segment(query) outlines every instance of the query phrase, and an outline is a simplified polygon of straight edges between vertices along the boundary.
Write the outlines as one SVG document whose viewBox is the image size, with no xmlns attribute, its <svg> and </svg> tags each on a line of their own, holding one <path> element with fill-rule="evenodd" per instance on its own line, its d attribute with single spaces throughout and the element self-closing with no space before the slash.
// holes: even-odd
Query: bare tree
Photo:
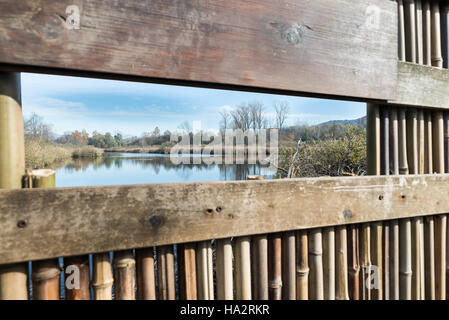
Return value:
<svg viewBox="0 0 449 320">
<path fill-rule="evenodd" d="M 286 119 L 289 108 L 288 104 L 286 101 L 282 101 L 274 104 L 275 112 L 276 112 L 275 119 L 276 126 L 279 130 L 279 133 L 281 133 Z"/>
<path fill-rule="evenodd" d="M 25 136 L 29 138 L 33 138 L 38 139 L 49 141 L 52 139 L 52 129 L 51 125 L 44 122 L 43 118 L 34 113 L 29 117 L 24 119 L 24 128 Z"/>
<path fill-rule="evenodd" d="M 240 129 L 244 131 L 248 130 L 249 129 L 251 125 L 250 108 L 245 104 L 240 104 L 236 109 L 231 111 L 230 113 L 232 118 L 233 126 L 234 129 Z"/>
<path fill-rule="evenodd" d="M 219 112 L 219 114 L 221 117 L 220 125 L 220 129 L 223 133 L 224 132 L 228 129 L 229 129 L 231 120 L 231 115 L 226 111 L 222 111 L 224 112 Z"/>
<path fill-rule="evenodd" d="M 248 106 L 250 114 L 250 120 L 252 129 L 257 132 L 259 130 L 264 127 L 264 117 L 263 110 L 264 112 L 264 107 L 262 103 L 257 101 L 255 101 L 250 103 L 249 102 Z"/>
</svg>

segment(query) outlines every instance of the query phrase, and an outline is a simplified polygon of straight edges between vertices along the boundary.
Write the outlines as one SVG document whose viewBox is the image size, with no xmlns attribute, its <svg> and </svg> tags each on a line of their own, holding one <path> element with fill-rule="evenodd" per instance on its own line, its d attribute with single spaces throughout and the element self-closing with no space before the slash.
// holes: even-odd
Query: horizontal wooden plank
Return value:
<svg viewBox="0 0 449 320">
<path fill-rule="evenodd" d="M 395 2 L 380 0 L 316 0 L 312 1 L 292 0 L 275 1 L 269 0 L 211 0 L 207 1 L 165 0 L 144 1 L 136 0 L 119 1 L 111 0 L 0 0 L 0 70 L 45 72 L 114 78 L 115 74 L 121 79 L 137 79 L 158 82 L 214 86 L 229 85 L 251 90 L 278 90 L 293 93 L 307 93 L 351 98 L 382 100 L 394 99 L 397 74 L 397 11 Z M 74 4 L 79 10 L 79 29 L 71 28 L 67 21 L 74 21 L 75 11 L 65 10 Z"/>
<path fill-rule="evenodd" d="M 291 230 L 444 213 L 449 212 L 447 197 L 449 190 L 449 175 L 316 178 L 226 182 L 140 185 L 16 190 L 0 190 L 0 263 L 7 263 L 130 248 L 134 248 Z"/>
<path fill-rule="evenodd" d="M 398 73 L 397 94 L 396 99 L 389 101 L 390 104 L 409 106 L 423 107 L 445 109 L 449 109 L 449 70 L 405 62 L 399 62 L 398 67 Z"/>
</svg>

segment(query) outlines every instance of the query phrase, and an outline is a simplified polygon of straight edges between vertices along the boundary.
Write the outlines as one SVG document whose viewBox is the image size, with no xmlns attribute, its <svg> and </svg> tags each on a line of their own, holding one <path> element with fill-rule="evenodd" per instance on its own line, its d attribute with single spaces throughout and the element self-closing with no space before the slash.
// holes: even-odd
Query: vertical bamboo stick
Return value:
<svg viewBox="0 0 449 320">
<path fill-rule="evenodd" d="M 383 256 L 382 260 L 383 272 L 383 300 L 391 300 L 390 293 L 390 266 L 392 257 L 390 255 L 390 222 L 384 222 L 383 228 L 382 241 L 382 246 Z"/>
<path fill-rule="evenodd" d="M 429 0 L 424 0 L 423 3 L 423 29 L 424 27 L 423 36 L 423 52 L 424 64 L 430 66 L 432 65 L 431 56 L 431 12 Z"/>
<path fill-rule="evenodd" d="M 94 294 L 95 300 L 112 300 L 112 286 L 114 281 L 113 279 L 109 253 L 107 252 L 103 253 L 93 254 L 93 267 L 92 282 L 92 286 L 94 290 Z"/>
<path fill-rule="evenodd" d="M 446 246 L 447 228 L 447 215 L 439 215 L 435 217 L 435 300 L 446 300 Z"/>
<path fill-rule="evenodd" d="M 89 258 L 88 254 L 83 256 L 77 256 L 64 258 L 65 269 L 73 272 L 73 270 L 67 268 L 73 266 L 75 270 L 79 270 L 79 287 L 69 287 L 65 286 L 65 300 L 91 300 L 90 289 L 90 277 Z M 65 281 L 69 280 L 66 277 Z"/>
<path fill-rule="evenodd" d="M 268 277 L 269 300 L 281 300 L 282 296 L 282 263 L 281 259 L 282 255 L 282 250 L 281 235 L 277 233 L 269 235 L 268 242 Z"/>
<path fill-rule="evenodd" d="M 425 237 L 425 272 L 426 276 L 425 289 L 425 300 L 435 300 L 435 247 L 434 243 L 435 239 L 434 226 L 434 216 L 426 216 L 425 219 L 424 229 Z"/>
<path fill-rule="evenodd" d="M 367 104 L 367 132 L 366 130 L 367 138 L 367 160 L 368 174 L 373 175 L 380 175 L 380 122 L 379 105 L 373 104 Z"/>
<path fill-rule="evenodd" d="M 444 112 L 444 161 L 445 173 L 449 173 L 449 112 Z"/>
<path fill-rule="evenodd" d="M 440 15 L 439 2 L 435 0 L 431 0 L 431 30 L 432 36 L 431 40 L 432 40 L 431 48 L 432 62 L 432 66 L 439 67 L 437 68 L 442 68 L 443 64 L 441 45 L 441 32 Z"/>
<path fill-rule="evenodd" d="M 444 129 L 443 112 L 439 111 L 432 112 L 433 142 L 433 168 L 434 172 L 439 173 L 444 173 Z"/>
<path fill-rule="evenodd" d="M 406 54 L 405 33 L 405 24 L 404 7 L 403 0 L 398 0 L 398 42 L 399 40 L 398 47 L 398 51 L 399 60 L 402 61 L 406 61 Z"/>
<path fill-rule="evenodd" d="M 408 174 L 409 171 L 407 159 L 407 149 L 406 118 L 405 111 L 403 108 L 399 109 L 398 120 L 398 130 L 399 136 L 398 134 L 399 152 L 399 174 Z"/>
<path fill-rule="evenodd" d="M 323 229 L 323 268 L 324 300 L 335 300 L 335 232 L 333 227 L 330 227 Z"/>
<path fill-rule="evenodd" d="M 421 300 L 421 268 L 422 270 L 421 263 L 421 243 L 420 245 L 421 239 L 421 231 L 422 217 L 416 217 L 411 220 L 411 236 L 412 244 L 411 242 L 412 256 L 412 296 L 411 296 L 413 300 Z"/>
<path fill-rule="evenodd" d="M 383 266 L 382 259 L 383 255 L 382 248 L 382 241 L 383 227 L 381 222 L 373 222 L 370 227 L 371 231 L 370 240 L 370 247 L 371 261 L 372 265 L 377 266 L 377 279 L 374 279 L 375 283 L 377 283 L 377 289 L 375 286 L 371 291 L 371 300 L 383 300 Z M 375 274 L 372 276 L 376 276 Z"/>
<path fill-rule="evenodd" d="M 370 224 L 364 223 L 361 227 L 360 255 L 361 259 L 361 268 L 362 274 L 361 278 L 362 280 L 361 284 L 362 300 L 371 300 L 371 290 L 370 285 L 369 278 L 372 273 L 371 254 L 370 250 L 371 246 L 370 231 Z"/>
<path fill-rule="evenodd" d="M 424 174 L 425 172 L 425 167 L 424 163 L 425 157 L 425 129 L 424 112 L 421 108 L 420 110 L 419 108 L 417 116 L 418 130 L 418 173 L 420 174 Z"/>
<path fill-rule="evenodd" d="M 179 292 L 179 296 L 181 300 L 197 300 L 197 291 L 196 268 L 196 247 L 195 243 L 188 243 L 186 244 L 177 244 L 178 252 Z M 217 248 L 217 254 L 218 252 L 218 246 Z M 218 266 L 218 259 L 217 264 Z"/>
<path fill-rule="evenodd" d="M 348 268 L 347 249 L 348 245 L 347 240 L 347 231 L 346 226 L 338 226 L 335 233 L 336 243 L 336 256 L 336 266 L 335 270 L 336 278 L 336 294 L 335 296 L 336 300 L 349 300 L 348 285 Z"/>
<path fill-rule="evenodd" d="M 348 281 L 349 287 L 349 296 L 351 300 L 360 300 L 360 269 L 359 246 L 359 227 L 355 225 L 350 225 L 349 228 L 350 238 L 349 236 L 348 253 L 348 263 L 349 269 L 348 273 L 349 277 Z"/>
<path fill-rule="evenodd" d="M 167 247 L 165 246 L 159 246 L 161 247 L 156 247 L 157 269 L 157 276 L 158 296 L 159 300 L 168 300 L 167 274 L 167 268 L 166 264 L 167 256 L 166 250 L 167 252 Z"/>
<path fill-rule="evenodd" d="M 404 0 L 404 11 L 405 31 L 405 35 L 406 57 L 406 61 L 410 62 L 415 63 L 417 62 L 416 55 L 416 33 L 415 20 L 416 22 L 415 15 L 415 5 L 414 0 Z"/>
<path fill-rule="evenodd" d="M 446 0 L 441 3 L 441 15 L 442 37 L 442 45 L 443 67 L 448 69 L 449 65 L 449 12 L 449 4 Z"/>
<path fill-rule="evenodd" d="M 136 270 L 137 280 L 137 284 L 138 300 L 156 300 L 156 291 L 155 272 L 154 255 L 154 251 L 153 247 L 148 247 L 150 248 L 136 249 L 136 257 L 137 263 Z"/>
<path fill-rule="evenodd" d="M 24 136 L 23 122 L 21 104 L 21 97 L 20 74 L 14 73 L 0 72 L 0 188 L 22 188 L 22 178 L 25 173 Z M 28 263 L 18 263 L 20 264 L 4 265 L 0 266 L 0 300 L 24 300 L 28 299 L 27 279 Z"/>
<path fill-rule="evenodd" d="M 235 246 L 236 256 L 235 262 L 236 262 L 235 268 L 236 290 L 236 296 L 237 300 L 251 300 L 252 296 L 251 291 L 251 280 L 250 241 L 250 237 L 241 237 L 237 238 Z"/>
<path fill-rule="evenodd" d="M 114 268 L 115 298 L 117 300 L 135 300 L 135 261 L 134 256 L 132 250 L 114 251 L 114 259 L 113 264 Z"/>
<path fill-rule="evenodd" d="M 412 272 L 411 241 L 411 224 L 410 219 L 400 219 L 400 228 L 399 232 L 400 236 L 400 300 L 410 300 L 412 296 Z"/>
<path fill-rule="evenodd" d="M 60 296 L 59 290 L 60 288 L 60 271 L 58 259 L 50 259 L 48 260 L 44 260 L 32 262 L 32 272 L 33 294 L 33 300 L 59 300 Z M 33 170 L 31 173 L 31 182 L 30 188 L 55 188 L 55 171 L 48 169 L 42 169 L 40 170 Z"/>
<path fill-rule="evenodd" d="M 296 275 L 297 273 L 296 283 L 297 287 L 296 292 L 297 296 L 297 300 L 308 300 L 308 280 L 309 276 L 308 253 L 308 236 L 306 230 L 301 230 L 297 232 L 296 237 L 297 256 L 296 261 Z"/>
<path fill-rule="evenodd" d="M 294 231 L 284 232 L 282 241 L 283 247 L 282 266 L 283 264 L 282 275 L 282 282 L 283 286 L 282 297 L 285 300 L 296 300 L 296 242 L 295 235 Z"/>
<path fill-rule="evenodd" d="M 219 300 L 233 300 L 233 266 L 232 262 L 233 258 L 232 251 L 232 243 L 230 238 L 224 239 L 217 240 L 216 254 L 216 258 L 217 290 L 217 296 Z"/>
<path fill-rule="evenodd" d="M 390 111 L 388 106 L 382 106 L 380 110 L 380 125 L 381 129 L 380 129 L 381 163 L 381 174 L 386 175 L 390 175 L 390 145 L 389 140 L 390 142 L 389 131 L 390 131 L 389 118 Z"/>
<path fill-rule="evenodd" d="M 420 291 L 421 300 L 425 300 L 425 284 L 426 280 L 425 275 L 425 246 L 424 239 L 425 241 L 424 226 L 424 217 L 419 217 L 418 222 L 419 226 L 420 238 L 419 247 L 420 245 L 419 254 L 421 259 L 420 260 L 420 283 L 421 293 Z"/>
<path fill-rule="evenodd" d="M 197 270 L 197 275 L 198 289 L 197 294 L 199 300 L 214 300 L 213 283 L 213 279 L 211 271 L 213 267 L 211 259 L 212 259 L 211 242 L 209 241 L 203 241 L 198 243 L 197 250 L 197 258 L 196 262 Z"/>
<path fill-rule="evenodd" d="M 255 284 L 254 289 L 254 295 L 255 299 L 260 300 L 268 300 L 268 243 L 266 235 L 258 235 L 253 237 L 253 247 L 255 252 L 254 256 L 255 260 L 251 261 L 254 268 L 252 271 L 254 274 L 254 280 Z"/>
<path fill-rule="evenodd" d="M 407 116 L 406 124 L 407 134 L 406 140 L 407 146 L 407 159 L 409 171 L 410 174 L 418 174 L 418 137 L 417 116 L 417 112 L 415 108 L 409 108 Z"/>
<path fill-rule="evenodd" d="M 324 300 L 323 270 L 323 263 L 322 236 L 322 231 L 319 227 L 314 229 L 310 230 L 308 241 L 309 253 L 310 272 L 309 291 L 309 298 L 312 300 Z"/>
<path fill-rule="evenodd" d="M 397 108 L 393 107 L 391 108 L 390 109 L 390 135 L 389 133 L 390 139 L 390 153 L 392 172 L 395 176 L 399 174 L 399 155 L 398 120 L 398 115 Z"/>
<path fill-rule="evenodd" d="M 431 111 L 426 111 L 425 114 L 425 161 L 424 159 L 425 165 L 425 173 L 429 174 L 433 173 L 433 132 L 432 119 L 432 115 Z"/>
<path fill-rule="evenodd" d="M 421 0 L 415 0 L 415 17 L 416 21 L 415 25 L 416 43 L 416 57 L 417 63 L 422 65 L 423 63 L 423 24 L 422 5 Z"/>
<path fill-rule="evenodd" d="M 399 257 L 399 227 L 398 220 L 391 220 L 390 223 L 390 237 L 389 241 L 390 247 L 390 300 L 399 300 L 400 296 L 400 292 L 399 287 L 400 287 Z"/>
</svg>

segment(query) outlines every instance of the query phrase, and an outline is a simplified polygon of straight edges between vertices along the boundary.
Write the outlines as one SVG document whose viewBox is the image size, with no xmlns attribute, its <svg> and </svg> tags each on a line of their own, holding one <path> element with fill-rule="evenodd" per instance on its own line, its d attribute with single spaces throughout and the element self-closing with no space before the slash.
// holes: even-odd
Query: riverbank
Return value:
<svg viewBox="0 0 449 320">
<path fill-rule="evenodd" d="M 25 162 L 27 168 L 54 168 L 70 160 L 80 158 L 97 158 L 102 156 L 103 150 L 90 146 L 78 146 L 59 144 L 36 139 L 25 139 Z"/>
</svg>

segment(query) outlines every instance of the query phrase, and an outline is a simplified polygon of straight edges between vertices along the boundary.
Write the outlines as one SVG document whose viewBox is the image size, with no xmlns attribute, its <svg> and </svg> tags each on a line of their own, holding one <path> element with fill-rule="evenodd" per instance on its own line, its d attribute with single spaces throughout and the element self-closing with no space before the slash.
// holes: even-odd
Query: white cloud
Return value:
<svg viewBox="0 0 449 320">
<path fill-rule="evenodd" d="M 48 97 L 42 97 L 31 100 L 33 101 L 29 103 L 25 101 L 23 103 L 23 109 L 25 114 L 28 115 L 32 113 L 35 113 L 43 117 L 48 116 L 80 116 L 84 115 L 87 110 L 87 106 L 81 102 L 70 101 L 64 100 Z"/>
</svg>

